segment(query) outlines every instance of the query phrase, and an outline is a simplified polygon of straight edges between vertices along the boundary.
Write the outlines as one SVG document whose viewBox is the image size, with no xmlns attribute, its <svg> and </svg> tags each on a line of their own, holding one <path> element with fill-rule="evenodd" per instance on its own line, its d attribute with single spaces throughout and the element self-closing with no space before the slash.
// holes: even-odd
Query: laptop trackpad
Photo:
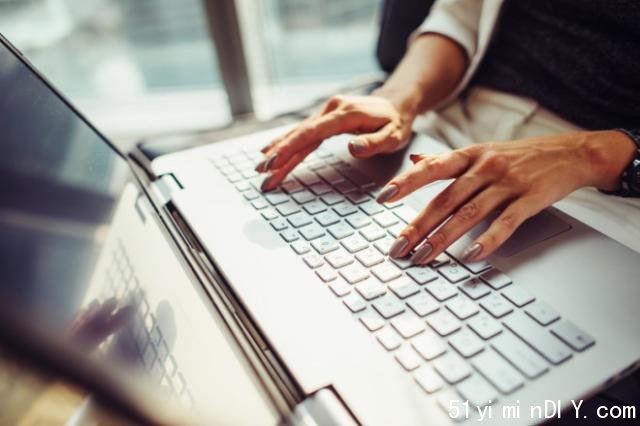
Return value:
<svg viewBox="0 0 640 426">
<path fill-rule="evenodd" d="M 543 211 L 525 221 L 514 233 L 494 254 L 503 257 L 510 257 L 526 249 L 527 248 L 571 229 L 571 225 L 566 222 L 548 210 Z M 492 221 L 500 214 L 496 212 L 488 216 L 487 219 L 470 231 L 469 234 L 473 240 L 486 230 Z"/>
</svg>

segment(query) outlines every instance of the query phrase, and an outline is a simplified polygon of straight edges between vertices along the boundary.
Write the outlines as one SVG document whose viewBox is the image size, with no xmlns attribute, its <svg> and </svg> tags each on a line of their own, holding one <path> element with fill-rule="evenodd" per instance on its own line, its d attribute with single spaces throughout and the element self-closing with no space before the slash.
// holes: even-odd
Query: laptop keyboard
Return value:
<svg viewBox="0 0 640 426">
<path fill-rule="evenodd" d="M 180 371 L 176 360 L 170 352 L 170 344 L 163 334 L 156 313 L 152 312 L 150 305 L 135 273 L 122 241 L 118 240 L 111 253 L 111 258 L 106 270 L 106 279 L 107 283 L 104 287 L 103 298 L 115 297 L 118 301 L 134 306 L 134 316 L 130 322 L 114 336 L 114 346 L 120 356 L 126 360 L 136 363 L 136 367 L 143 369 L 147 372 L 151 381 L 160 387 L 161 391 L 177 400 L 187 408 L 191 408 L 193 404 L 193 398 L 187 386 L 185 378 Z"/>
<path fill-rule="evenodd" d="M 582 330 L 486 261 L 463 264 L 453 249 L 442 254 L 427 267 L 412 266 L 408 260 L 395 260 L 387 256 L 390 245 L 417 212 L 400 202 L 381 205 L 374 200 L 379 189 L 370 178 L 321 148 L 298 166 L 276 191 L 262 194 L 259 189 L 264 177 L 257 174 L 253 169 L 263 157 L 261 153 L 246 151 L 236 152 L 211 159 L 213 165 L 269 224 L 328 288 L 345 307 L 415 381 L 425 393 L 435 394 L 441 407 L 448 412 L 451 399 L 467 400 L 473 405 L 484 406 L 508 395 L 593 345 L 594 339 Z"/>
</svg>

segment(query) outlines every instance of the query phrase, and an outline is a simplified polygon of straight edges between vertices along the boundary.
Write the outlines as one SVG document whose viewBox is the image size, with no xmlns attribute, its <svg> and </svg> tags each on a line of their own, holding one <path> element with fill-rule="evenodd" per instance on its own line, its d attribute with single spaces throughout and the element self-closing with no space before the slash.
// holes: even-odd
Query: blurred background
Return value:
<svg viewBox="0 0 640 426">
<path fill-rule="evenodd" d="M 208 9 L 201 0 L 0 0 L 0 31 L 104 132 L 113 139 L 132 139 L 151 133 L 225 125 L 232 120 L 227 93 L 220 70 L 220 57 L 210 34 L 210 19 L 206 12 L 214 16 L 226 0 L 208 0 Z M 238 19 L 255 112 L 259 118 L 269 118 L 281 112 L 305 105 L 320 96 L 333 92 L 345 84 L 378 72 L 374 52 L 379 25 L 380 0 L 234 0 Z"/>
</svg>

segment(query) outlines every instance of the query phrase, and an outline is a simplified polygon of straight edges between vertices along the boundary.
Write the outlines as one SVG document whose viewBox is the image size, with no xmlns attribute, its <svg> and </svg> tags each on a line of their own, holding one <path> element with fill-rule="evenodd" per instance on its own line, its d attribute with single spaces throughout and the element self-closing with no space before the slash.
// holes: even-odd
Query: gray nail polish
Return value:
<svg viewBox="0 0 640 426">
<path fill-rule="evenodd" d="M 407 246 L 409 242 L 407 238 L 405 236 L 401 236 L 394 241 L 389 250 L 389 256 L 393 258 L 397 258 L 398 257 L 403 253 Z"/>
<path fill-rule="evenodd" d="M 467 261 L 472 260 L 482 251 L 482 246 L 480 243 L 476 243 L 471 246 L 467 248 L 466 248 L 461 257 L 463 261 Z"/>
<path fill-rule="evenodd" d="M 273 176 L 274 175 L 269 174 L 263 181 L 261 185 L 261 191 L 263 192 L 267 192 L 269 189 L 269 184 Z"/>
<path fill-rule="evenodd" d="M 264 168 L 265 171 L 269 170 L 276 159 L 277 159 L 278 155 L 277 153 L 270 155 L 265 161 Z"/>
<path fill-rule="evenodd" d="M 399 190 L 399 187 L 395 185 L 389 185 L 380 192 L 377 197 L 377 201 L 380 203 L 383 203 L 387 201 L 397 194 Z"/>
<path fill-rule="evenodd" d="M 366 151 L 367 145 L 366 147 L 365 143 L 359 140 L 352 140 L 349 144 L 352 152 L 356 154 L 360 154 Z"/>
<path fill-rule="evenodd" d="M 428 242 L 425 242 L 419 246 L 413 255 L 410 260 L 414 265 L 418 265 L 422 264 L 425 259 L 429 256 L 433 249 L 432 245 Z"/>
</svg>

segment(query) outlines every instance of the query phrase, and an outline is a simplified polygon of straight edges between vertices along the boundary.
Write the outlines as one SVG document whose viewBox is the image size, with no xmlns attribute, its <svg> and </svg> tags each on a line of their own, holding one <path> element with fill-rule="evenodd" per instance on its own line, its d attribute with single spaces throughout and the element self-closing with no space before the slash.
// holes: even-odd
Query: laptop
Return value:
<svg viewBox="0 0 640 426">
<path fill-rule="evenodd" d="M 484 419 L 492 424 L 527 424 L 544 421 L 633 371 L 640 359 L 638 262 L 640 255 L 552 207 L 526 222 L 502 248 L 485 262 L 463 263 L 460 258 L 461 249 L 483 224 L 425 268 L 386 256 L 391 242 L 415 213 L 446 186 L 447 181 L 429 185 L 401 202 L 381 205 L 374 201 L 376 192 L 392 176 L 410 165 L 406 151 L 364 162 L 349 158 L 342 135 L 326 142 L 300 165 L 276 192 L 260 193 L 261 178 L 253 171 L 265 143 L 288 129 L 281 127 L 162 156 L 143 167 L 108 141 L 3 38 L 0 54 L 0 133 L 3 139 L 2 174 L 6 183 L 0 203 L 3 284 L 2 298 L 29 313 L 30 320 L 82 349 L 95 361 L 129 372 L 179 407 L 204 410 L 213 422 L 240 424 L 444 424 Z M 420 152 L 442 152 L 448 148 L 433 139 L 417 135 L 411 147 Z M 102 326 L 77 330 L 98 312 Z"/>
</svg>

